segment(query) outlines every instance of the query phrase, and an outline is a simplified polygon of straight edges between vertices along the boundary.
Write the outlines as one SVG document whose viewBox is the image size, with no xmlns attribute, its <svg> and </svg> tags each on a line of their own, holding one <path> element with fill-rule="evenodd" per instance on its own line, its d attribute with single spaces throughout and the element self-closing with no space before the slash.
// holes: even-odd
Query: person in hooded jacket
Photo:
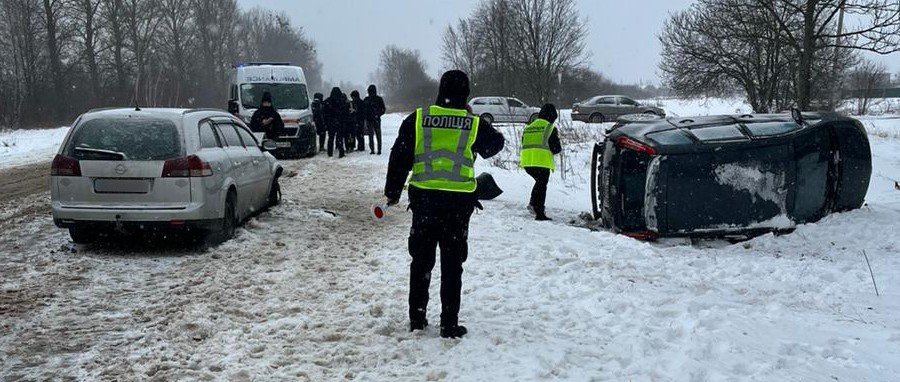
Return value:
<svg viewBox="0 0 900 382">
<path fill-rule="evenodd" d="M 338 87 L 334 87 L 331 92 L 329 97 L 324 101 L 324 116 L 327 128 L 328 135 L 327 150 L 329 157 L 333 156 L 333 152 L 336 144 L 340 159 L 345 156 L 345 137 L 347 130 L 346 123 L 349 117 L 349 104 L 345 95 Z"/>
<path fill-rule="evenodd" d="M 268 92 L 264 92 L 262 96 L 260 107 L 253 113 L 250 123 L 250 130 L 256 132 L 264 132 L 267 139 L 277 139 L 283 130 L 284 124 L 280 114 L 274 107 L 272 101 L 272 95 Z"/>
<path fill-rule="evenodd" d="M 325 151 L 325 146 L 327 131 L 327 126 L 324 117 L 324 110 L 323 93 L 315 93 L 313 101 L 311 105 L 311 110 L 313 115 L 314 123 L 316 127 L 316 132 L 318 136 L 319 151 Z"/>
<path fill-rule="evenodd" d="M 369 142 L 370 154 L 376 154 L 375 138 L 377 138 L 377 155 L 381 155 L 382 151 L 381 118 L 385 113 L 386 109 L 383 98 L 377 95 L 377 87 L 373 84 L 367 88 L 367 96 L 364 100 L 365 120 L 366 133 L 369 138 Z"/>
<path fill-rule="evenodd" d="M 545 206 L 547 187 L 551 173 L 555 170 L 554 156 L 559 154 L 562 150 L 557 130 L 554 124 L 558 117 L 558 113 L 555 105 L 547 103 L 542 107 L 536 120 L 530 123 L 523 132 L 522 141 L 522 150 L 520 160 L 520 166 L 536 181 L 532 190 L 529 204 L 529 208 L 535 215 L 535 219 L 539 221 L 552 220 L 545 214 Z"/>
<path fill-rule="evenodd" d="M 436 255 L 436 248 L 440 248 L 441 274 L 441 321 L 440 336 L 447 338 L 457 338 L 467 334 L 467 329 L 458 323 L 460 301 L 462 266 L 468 255 L 467 237 L 470 217 L 478 204 L 474 171 L 475 153 L 486 159 L 502 151 L 505 141 L 503 135 L 496 131 L 489 122 L 471 114 L 466 109 L 470 89 L 467 74 L 453 69 L 442 76 L 435 105 L 417 110 L 403 121 L 391 151 L 384 193 L 390 206 L 398 203 L 409 172 L 413 173 L 407 190 L 413 215 L 408 247 L 412 259 L 410 267 L 409 314 L 411 331 L 424 329 L 427 325 L 426 312 L 429 296 L 428 290 Z M 447 152 L 446 147 L 455 147 L 457 152 Z"/>
<path fill-rule="evenodd" d="M 360 151 L 365 151 L 364 126 L 365 116 L 366 112 L 364 102 L 360 97 L 360 93 L 355 90 L 351 92 L 351 130 L 350 134 L 354 136 L 356 145 L 355 150 Z M 347 149 L 350 150 L 354 150 L 354 146 Z"/>
</svg>

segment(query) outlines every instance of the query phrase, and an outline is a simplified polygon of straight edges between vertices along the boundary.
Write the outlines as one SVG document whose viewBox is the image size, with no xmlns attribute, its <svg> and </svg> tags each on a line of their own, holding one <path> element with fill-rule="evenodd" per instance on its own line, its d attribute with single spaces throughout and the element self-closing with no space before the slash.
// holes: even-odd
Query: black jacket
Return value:
<svg viewBox="0 0 900 382">
<path fill-rule="evenodd" d="M 367 113 L 363 100 L 359 98 L 351 98 L 351 113 L 352 117 L 355 122 L 360 123 L 364 121 Z"/>
<path fill-rule="evenodd" d="M 363 100 L 364 104 L 364 108 L 366 112 L 365 116 L 366 120 L 373 121 L 378 119 L 385 114 L 386 110 L 383 98 L 377 95 L 369 95 Z"/>
<path fill-rule="evenodd" d="M 333 88 L 331 94 L 324 102 L 324 117 L 328 131 L 332 132 L 347 131 L 348 126 L 347 125 L 350 110 L 349 103 L 345 95 L 341 92 L 339 88 Z"/>
<path fill-rule="evenodd" d="M 250 129 L 255 132 L 265 132 L 266 137 L 270 139 L 275 139 L 280 135 L 284 128 L 284 124 L 282 118 L 275 108 L 271 107 L 261 107 L 255 111 L 251 118 L 250 125 Z M 267 119 L 272 117 L 272 122 L 268 125 L 263 125 L 263 120 Z"/>
<path fill-rule="evenodd" d="M 311 105 L 311 110 L 312 112 L 317 134 L 322 134 L 327 131 L 327 127 L 324 116 L 324 102 L 320 100 L 314 99 Z"/>
<path fill-rule="evenodd" d="M 560 140 L 558 134 L 558 129 L 555 127 L 548 141 L 551 152 L 555 155 L 561 153 L 562 149 Z"/>
<path fill-rule="evenodd" d="M 397 138 L 391 150 L 385 186 L 385 196 L 391 200 L 400 198 L 405 183 L 414 163 L 416 113 L 412 113 L 402 123 L 399 129 Z M 463 210 L 472 210 L 477 202 L 476 193 L 466 193 L 419 189 L 414 186 L 409 186 L 410 207 L 414 212 L 427 213 L 434 211 Z M 436 104 L 438 106 L 457 109 L 466 109 L 466 101 L 469 94 L 468 79 L 463 72 L 451 71 L 442 77 Z M 494 129 L 491 124 L 482 119 L 472 148 L 473 152 L 484 158 L 489 158 L 501 151 L 505 143 L 503 135 Z"/>
</svg>

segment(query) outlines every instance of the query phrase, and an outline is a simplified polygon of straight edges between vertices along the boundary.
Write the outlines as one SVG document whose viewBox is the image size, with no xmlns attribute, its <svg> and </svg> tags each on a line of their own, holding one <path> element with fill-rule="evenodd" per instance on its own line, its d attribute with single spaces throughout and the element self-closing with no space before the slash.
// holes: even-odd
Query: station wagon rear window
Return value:
<svg viewBox="0 0 900 382">
<path fill-rule="evenodd" d="M 87 121 L 77 127 L 65 150 L 67 155 L 80 160 L 121 160 L 148 161 L 165 160 L 181 156 L 182 151 L 180 134 L 174 123 L 170 120 L 150 118 L 122 118 L 118 119 L 95 119 Z"/>
<path fill-rule="evenodd" d="M 800 126 L 794 122 L 765 122 L 761 123 L 744 124 L 753 137 L 762 137 L 782 135 L 800 129 Z"/>
<path fill-rule="evenodd" d="M 699 140 L 703 142 L 730 141 L 750 140 L 740 130 L 737 125 L 726 125 L 722 126 L 701 127 L 689 130 Z"/>
</svg>

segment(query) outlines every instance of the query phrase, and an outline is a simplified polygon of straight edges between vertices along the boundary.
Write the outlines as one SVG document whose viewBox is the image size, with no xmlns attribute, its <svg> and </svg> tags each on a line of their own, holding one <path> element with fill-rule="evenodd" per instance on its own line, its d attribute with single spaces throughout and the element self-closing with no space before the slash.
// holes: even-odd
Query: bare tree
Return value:
<svg viewBox="0 0 900 382">
<path fill-rule="evenodd" d="M 432 103 L 437 87 L 437 82 L 426 74 L 426 65 L 418 51 L 400 48 L 396 46 L 390 45 L 382 49 L 379 67 L 376 77 L 387 95 L 387 100 L 392 106 L 405 108 L 420 107 Z"/>
<path fill-rule="evenodd" d="M 857 115 L 862 115 L 867 114 L 871 99 L 877 97 L 879 91 L 887 88 L 890 84 L 890 77 L 886 67 L 882 64 L 868 60 L 864 60 L 848 77 L 848 84 L 856 99 Z"/>
<path fill-rule="evenodd" d="M 80 36 L 82 45 L 80 57 L 86 63 L 89 80 L 89 88 L 90 93 L 87 97 L 91 103 L 97 103 L 100 99 L 101 88 L 100 71 L 98 56 L 103 49 L 101 46 L 101 40 L 99 35 L 101 31 L 100 12 L 101 0 L 78 0 L 75 5 L 76 11 L 76 15 L 75 19 L 80 23 L 76 28 Z"/>
<path fill-rule="evenodd" d="M 900 3 L 896 0 L 754 0 L 754 5 L 774 17 L 777 23 L 780 38 L 794 49 L 798 56 L 796 76 L 796 96 L 797 106 L 803 109 L 809 108 L 814 94 L 814 70 L 824 51 L 866 51 L 882 54 L 888 54 L 900 51 Z M 855 23 L 844 22 L 845 15 Z"/>
<path fill-rule="evenodd" d="M 473 81 L 476 92 L 516 95 L 533 103 L 559 98 L 558 88 L 562 77 L 583 65 L 586 56 L 584 42 L 587 30 L 585 20 L 579 17 L 574 0 L 483 0 L 470 17 L 459 21 L 455 27 L 449 26 L 444 32 L 442 50 L 445 67 L 467 70 Z"/>
</svg>

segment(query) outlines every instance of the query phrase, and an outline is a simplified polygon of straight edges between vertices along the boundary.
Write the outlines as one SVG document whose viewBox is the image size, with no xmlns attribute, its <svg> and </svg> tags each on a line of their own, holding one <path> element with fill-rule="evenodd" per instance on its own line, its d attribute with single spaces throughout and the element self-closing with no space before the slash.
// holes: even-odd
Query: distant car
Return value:
<svg viewBox="0 0 900 382">
<path fill-rule="evenodd" d="M 540 110 L 538 107 L 532 107 L 515 98 L 503 97 L 477 97 L 470 100 L 469 105 L 472 109 L 472 113 L 490 122 L 511 123 L 528 123 L 536 119 Z"/>
<path fill-rule="evenodd" d="M 197 230 L 215 241 L 224 241 L 231 237 L 239 222 L 256 212 L 278 203 L 280 196 L 279 178 L 283 170 L 280 164 L 266 151 L 275 149 L 274 142 L 268 141 L 262 146 L 242 121 L 223 111 L 170 109 L 109 109 L 89 112 L 79 117 L 65 139 L 52 163 L 51 180 L 52 216 L 57 227 L 67 228 L 74 243 L 88 243 L 111 231 L 139 231 L 155 229 Z"/>
<path fill-rule="evenodd" d="M 573 120 L 592 123 L 599 123 L 616 121 L 621 116 L 633 114 L 650 114 L 662 117 L 666 116 L 665 111 L 660 108 L 652 106 L 644 105 L 628 97 L 619 95 L 599 95 L 573 105 L 571 114 Z"/>
<path fill-rule="evenodd" d="M 631 236 L 646 239 L 670 236 L 752 236 L 760 233 L 791 230 L 798 224 L 818 221 L 829 213 L 857 209 L 863 205 L 871 174 L 871 152 L 865 131 L 859 121 L 831 114 L 803 114 L 800 124 L 789 115 L 756 115 L 674 118 L 617 123 L 603 142 L 596 143 L 591 171 L 593 216 L 609 229 Z"/>
</svg>

